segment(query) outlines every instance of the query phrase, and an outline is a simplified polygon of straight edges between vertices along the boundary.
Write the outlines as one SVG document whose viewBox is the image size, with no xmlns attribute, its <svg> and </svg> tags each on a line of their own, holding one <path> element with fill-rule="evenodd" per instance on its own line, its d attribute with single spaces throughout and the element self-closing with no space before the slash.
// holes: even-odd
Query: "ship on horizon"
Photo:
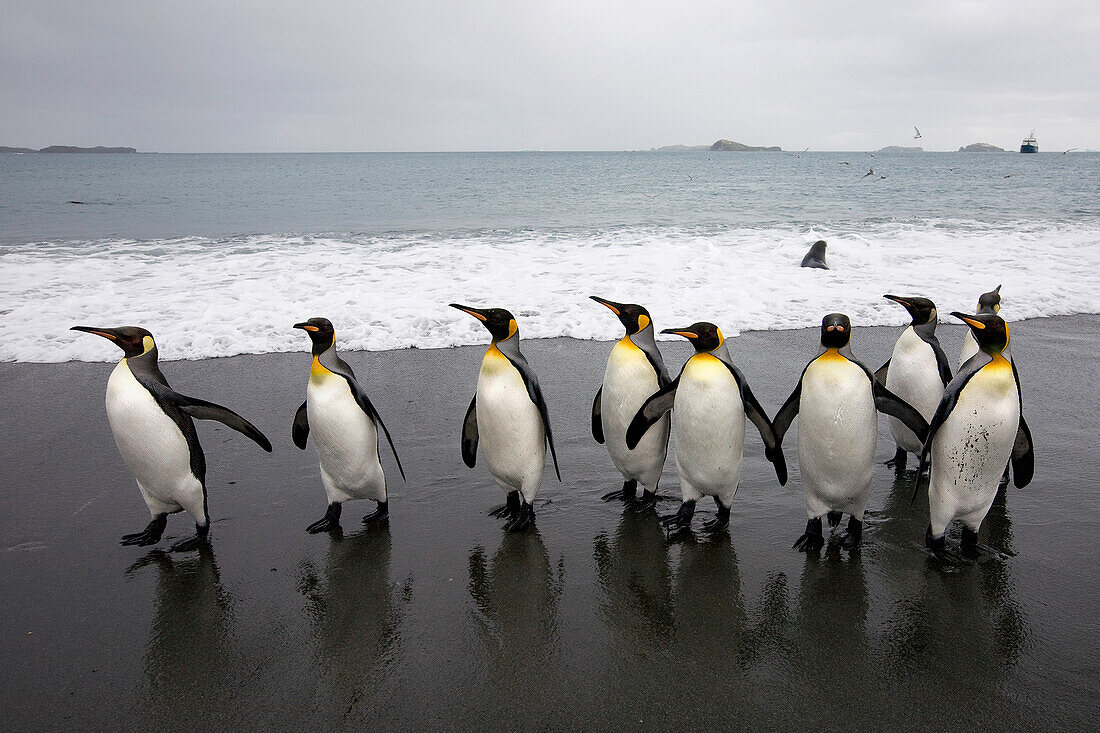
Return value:
<svg viewBox="0 0 1100 733">
<path fill-rule="evenodd" d="M 1020 153 L 1038 153 L 1039 151 L 1034 131 L 1032 131 L 1022 142 L 1020 149 Z"/>
</svg>

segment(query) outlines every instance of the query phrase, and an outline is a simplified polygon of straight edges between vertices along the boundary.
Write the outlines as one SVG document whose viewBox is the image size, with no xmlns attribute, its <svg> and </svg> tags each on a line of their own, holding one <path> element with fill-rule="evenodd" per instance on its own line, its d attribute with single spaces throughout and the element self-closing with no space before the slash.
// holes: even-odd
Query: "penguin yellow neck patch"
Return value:
<svg viewBox="0 0 1100 733">
<path fill-rule="evenodd" d="M 310 372 L 311 380 L 315 380 L 320 381 L 333 373 L 321 364 L 318 358 L 314 357 L 311 363 Z"/>
<path fill-rule="evenodd" d="M 818 359 L 819 361 L 834 362 L 839 362 L 846 361 L 846 358 L 840 354 L 838 348 L 828 348 Z"/>
</svg>

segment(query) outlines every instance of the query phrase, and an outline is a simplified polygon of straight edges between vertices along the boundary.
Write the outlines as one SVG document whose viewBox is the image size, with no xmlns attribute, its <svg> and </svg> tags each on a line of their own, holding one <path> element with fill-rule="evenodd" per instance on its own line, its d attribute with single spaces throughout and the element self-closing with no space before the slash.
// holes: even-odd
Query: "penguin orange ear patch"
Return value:
<svg viewBox="0 0 1100 733">
<path fill-rule="evenodd" d="M 640 314 L 638 318 L 638 331 L 642 330 L 649 326 L 651 322 L 649 317 L 644 314 Z"/>
</svg>

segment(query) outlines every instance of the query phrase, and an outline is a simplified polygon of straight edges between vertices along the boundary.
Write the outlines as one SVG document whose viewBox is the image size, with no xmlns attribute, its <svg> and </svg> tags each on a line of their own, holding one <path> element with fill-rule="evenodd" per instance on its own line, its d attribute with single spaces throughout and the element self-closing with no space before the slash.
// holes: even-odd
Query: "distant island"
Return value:
<svg viewBox="0 0 1100 733">
<path fill-rule="evenodd" d="M 924 152 L 923 148 L 918 146 L 912 147 L 899 146 L 893 145 L 895 146 L 888 146 L 881 148 L 875 152 L 884 153 L 915 152 Z"/>
<path fill-rule="evenodd" d="M 106 147 L 102 146 L 90 147 L 83 147 L 55 145 L 36 150 L 29 148 L 0 146 L 0 154 L 7 153 L 36 153 L 59 154 L 129 154 L 137 152 L 135 148 L 129 147 Z"/>
<path fill-rule="evenodd" d="M 658 152 L 687 152 L 706 151 L 737 152 L 755 151 L 782 152 L 781 148 L 777 146 L 751 146 L 725 139 L 721 139 L 708 146 L 704 145 L 691 146 L 685 145 L 671 145 L 653 149 Z"/>
<path fill-rule="evenodd" d="M 986 143 L 974 143 L 960 148 L 959 147 L 958 152 L 1006 152 L 1004 149 L 994 145 Z"/>
</svg>

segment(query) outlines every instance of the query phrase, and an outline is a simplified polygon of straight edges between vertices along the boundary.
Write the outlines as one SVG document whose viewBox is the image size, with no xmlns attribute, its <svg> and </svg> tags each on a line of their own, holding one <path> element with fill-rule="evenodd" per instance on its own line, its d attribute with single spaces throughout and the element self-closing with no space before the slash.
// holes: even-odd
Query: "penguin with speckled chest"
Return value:
<svg viewBox="0 0 1100 733">
<path fill-rule="evenodd" d="M 944 559 L 954 559 L 945 542 L 945 529 L 956 518 L 963 523 L 961 548 L 964 555 L 976 555 L 978 531 L 997 493 L 999 480 L 1006 462 L 1011 461 L 1014 483 L 1020 489 L 1030 482 L 1034 469 L 1034 453 L 1030 430 L 1022 415 L 1022 390 L 1015 365 L 1005 354 L 1010 339 L 1008 326 L 999 316 L 992 314 L 968 315 L 953 311 L 954 316 L 969 325 L 980 351 L 968 360 L 948 386 L 932 420 L 920 454 L 921 462 L 914 488 L 914 500 L 921 472 L 930 464 L 929 498 L 930 522 L 925 541 L 933 553 Z"/>
<path fill-rule="evenodd" d="M 703 526 L 706 532 L 722 532 L 728 525 L 731 505 L 738 488 L 742 465 L 746 416 L 756 426 L 764 442 L 766 458 L 773 463 L 780 484 L 786 484 L 787 471 L 780 445 L 771 422 L 754 396 L 743 374 L 732 362 L 720 330 L 713 323 L 699 322 L 688 327 L 661 331 L 689 339 L 696 352 L 686 363 L 677 378 L 648 398 L 631 421 L 626 434 L 626 447 L 634 449 L 649 430 L 670 410 L 674 410 L 676 438 L 676 463 L 682 491 L 682 502 L 677 512 L 661 519 L 670 537 L 689 530 L 697 501 L 704 496 L 713 496 L 717 505 L 717 517 Z"/>
<path fill-rule="evenodd" d="M 590 295 L 592 300 L 609 308 L 626 328 L 626 334 L 613 347 L 608 359 L 601 388 L 597 391 L 592 408 L 592 433 L 597 442 L 606 444 L 613 463 L 624 478 L 623 489 L 603 495 L 604 500 L 621 499 L 635 502 L 637 486 L 640 482 L 644 490 L 639 505 L 651 505 L 657 501 L 656 492 L 665 462 L 670 429 L 670 418 L 666 413 L 632 451 L 626 445 L 626 431 L 635 414 L 649 397 L 670 382 L 664 362 L 655 342 L 653 325 L 648 311 L 641 305 L 618 303 Z"/>
<path fill-rule="evenodd" d="M 462 457 L 468 467 L 475 467 L 479 442 L 490 473 L 506 495 L 506 504 L 489 513 L 494 516 L 508 517 L 507 531 L 520 531 L 534 522 L 534 500 L 541 485 L 547 444 L 553 457 L 556 475 L 561 481 L 546 404 L 537 376 L 519 349 L 519 326 L 510 312 L 501 308 L 480 309 L 458 304 L 449 304 L 480 321 L 493 338 L 481 362 L 476 390 L 463 422 L 461 441 Z"/>
<path fill-rule="evenodd" d="M 120 544 L 146 546 L 158 543 L 166 527 L 168 514 L 186 510 L 196 521 L 196 535 L 172 545 L 170 551 L 193 551 L 208 542 L 209 526 L 205 480 L 206 464 L 193 419 L 215 420 L 245 435 L 270 453 L 272 448 L 267 438 L 247 420 L 225 407 L 175 392 L 159 369 L 157 347 L 150 332 L 140 327 L 109 328 L 74 326 L 71 330 L 94 334 L 110 340 L 123 350 L 125 356 L 114 369 L 108 381 L 105 403 L 109 422 L 118 450 L 134 477 L 152 518 L 144 531 L 123 536 Z"/>
<path fill-rule="evenodd" d="M 993 290 L 982 294 L 979 298 L 976 313 L 980 315 L 985 314 L 999 314 L 1001 300 L 1000 295 L 1001 284 Z M 964 363 L 979 351 L 978 345 L 969 327 L 966 333 L 957 366 L 960 370 Z"/>
<path fill-rule="evenodd" d="M 816 552 L 824 546 L 822 518 L 827 516 L 829 525 L 836 528 L 845 512 L 850 516 L 841 546 L 850 550 L 860 546 L 864 513 L 870 493 L 878 428 L 877 412 L 881 411 L 900 420 L 923 440 L 929 425 L 919 413 L 876 380 L 868 368 L 854 357 L 850 347 L 851 323 L 847 315 L 835 313 L 824 316 L 821 327 L 820 352 L 805 368 L 793 392 L 775 416 L 774 427 L 778 441 L 782 440 L 795 417 L 799 417 L 798 452 L 802 486 L 806 498 L 808 520 L 805 532 L 793 545 L 799 551 Z"/>
<path fill-rule="evenodd" d="M 334 328 L 327 318 L 313 318 L 293 326 L 307 332 L 312 342 L 312 358 L 306 400 L 297 410 L 292 423 L 292 438 L 297 447 L 304 450 L 311 431 L 319 459 L 322 481 L 328 501 L 326 515 L 306 528 L 311 534 L 339 529 L 343 502 L 357 499 L 371 499 L 377 503 L 376 511 L 364 517 L 363 522 L 368 525 L 388 520 L 388 497 L 385 475 L 380 462 L 378 447 L 378 429 L 385 434 L 403 480 L 405 476 L 391 436 L 374 406 L 358 382 L 352 369 L 336 353 Z"/>
<path fill-rule="evenodd" d="M 935 304 L 929 299 L 918 297 L 904 297 L 887 294 L 883 297 L 905 306 L 912 319 L 911 325 L 905 328 L 895 344 L 891 358 L 874 374 L 891 392 L 916 409 L 926 421 L 930 421 L 952 376 L 947 358 L 935 334 L 938 316 Z M 904 472 L 908 453 L 920 453 L 921 442 L 916 434 L 898 418 L 890 416 L 889 425 L 897 447 L 895 455 L 886 465 L 894 467 L 898 473 Z"/>
</svg>

